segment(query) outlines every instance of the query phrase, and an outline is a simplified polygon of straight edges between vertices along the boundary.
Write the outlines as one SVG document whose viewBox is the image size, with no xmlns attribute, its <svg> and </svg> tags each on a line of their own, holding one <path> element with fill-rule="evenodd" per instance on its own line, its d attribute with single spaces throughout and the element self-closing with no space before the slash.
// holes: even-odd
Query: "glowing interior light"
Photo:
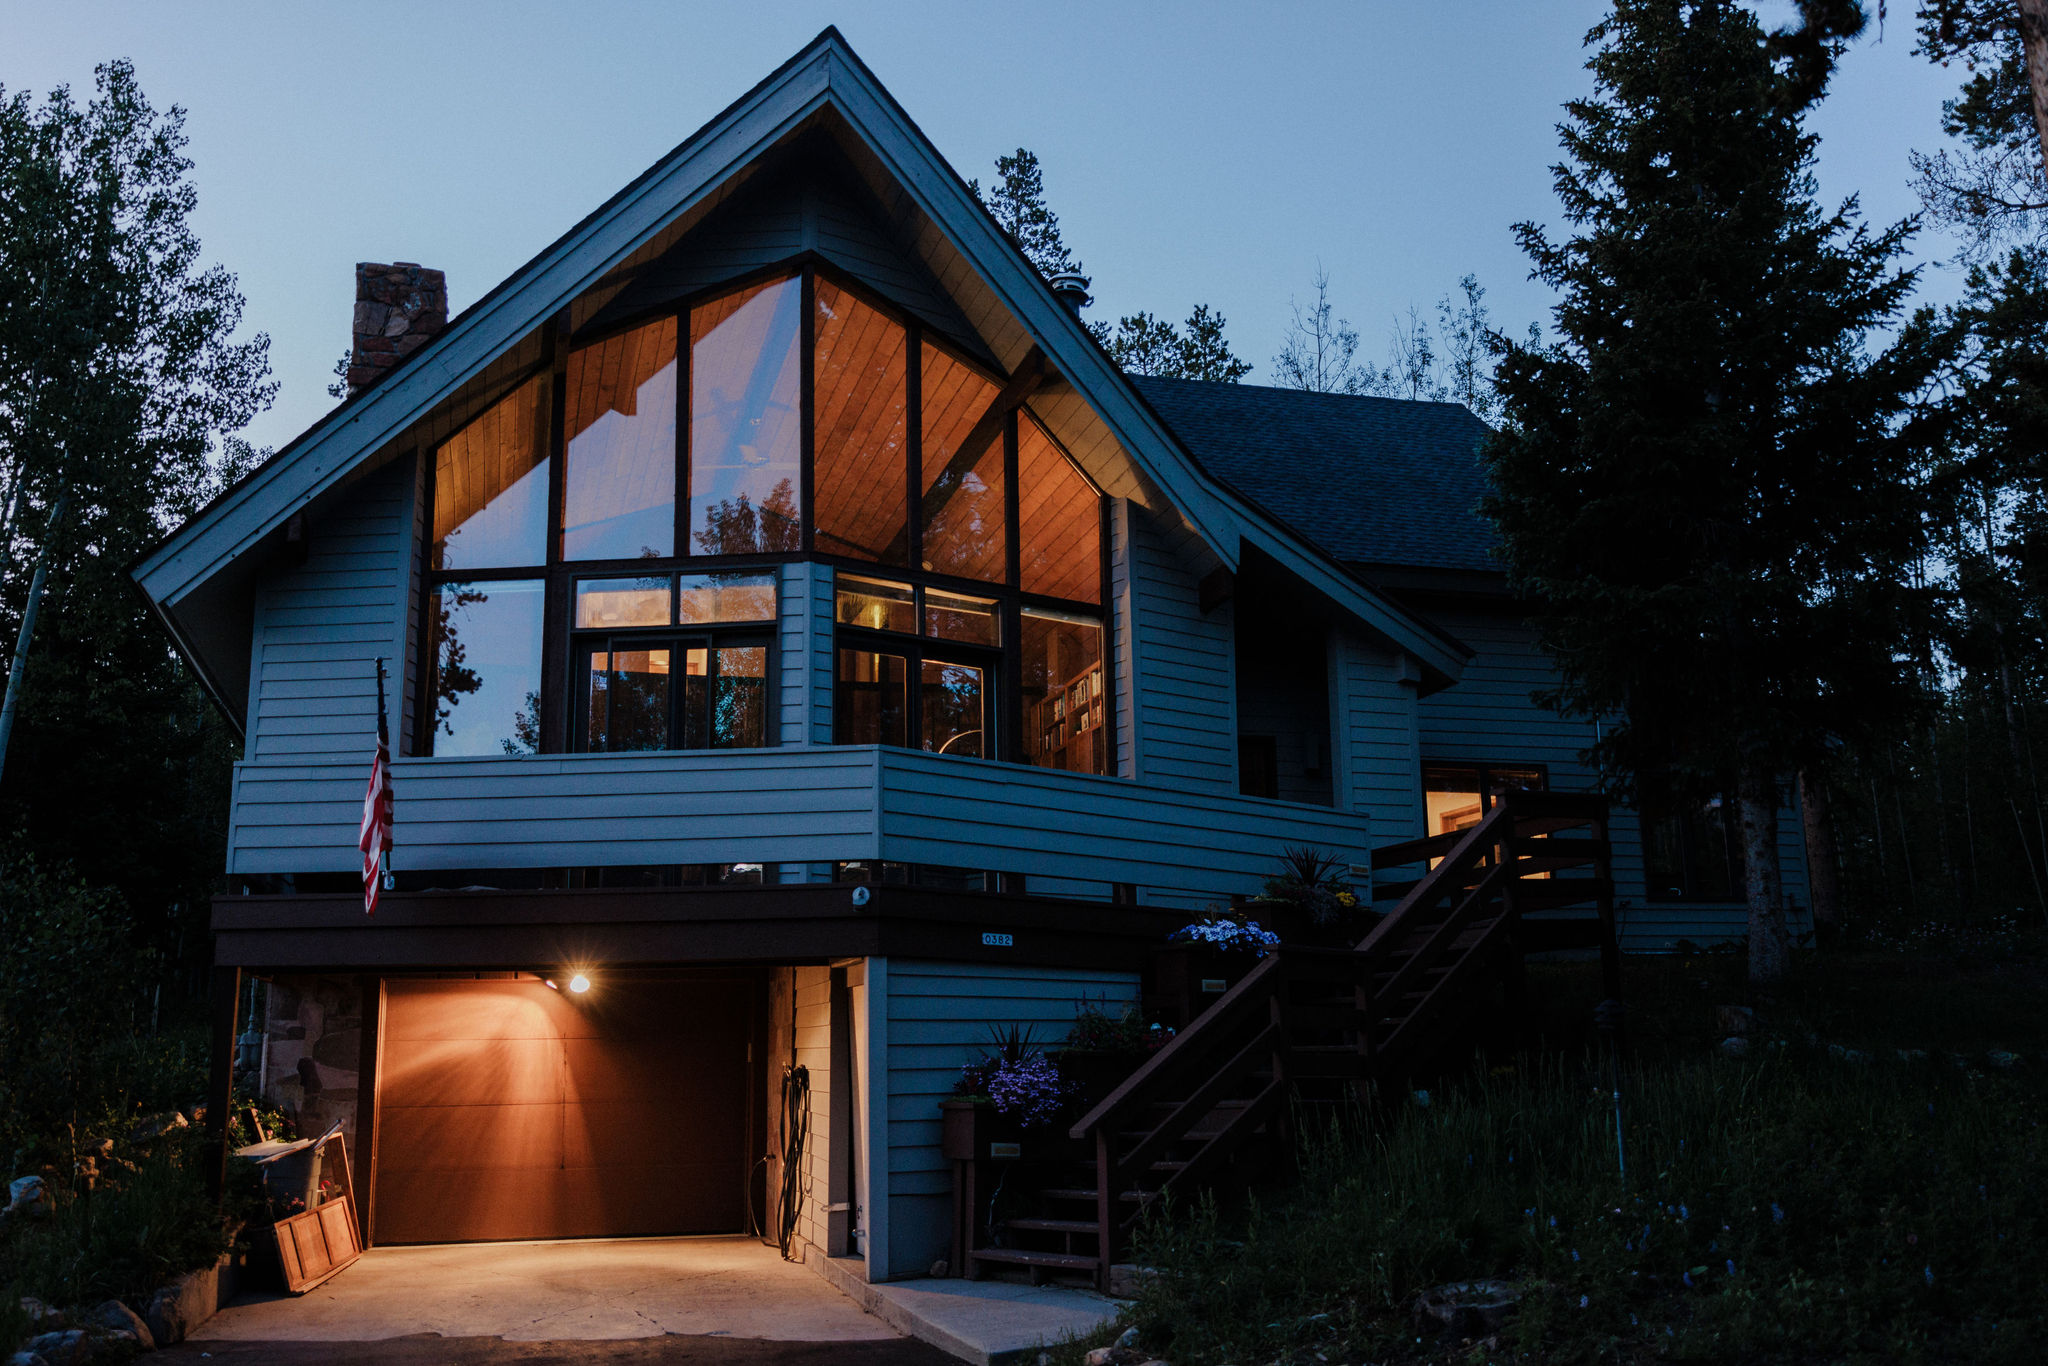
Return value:
<svg viewBox="0 0 2048 1366">
<path fill-rule="evenodd" d="M 590 982 L 587 976 L 579 973 L 571 977 L 569 983 L 570 992 L 579 993 L 586 992 L 590 986 Z"/>
<path fill-rule="evenodd" d="M 551 989 L 559 991 L 559 988 L 553 979 L 543 979 L 546 986 Z"/>
</svg>

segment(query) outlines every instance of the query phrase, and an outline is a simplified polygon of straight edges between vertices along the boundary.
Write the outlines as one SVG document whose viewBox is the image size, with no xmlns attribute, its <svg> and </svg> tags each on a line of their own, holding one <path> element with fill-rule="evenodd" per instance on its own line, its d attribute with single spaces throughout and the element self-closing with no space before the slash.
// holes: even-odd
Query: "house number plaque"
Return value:
<svg viewBox="0 0 2048 1366">
<path fill-rule="evenodd" d="M 981 944 L 986 947 L 1014 947 L 1014 942 L 1012 934 L 1003 932 L 983 932 L 981 936 Z"/>
</svg>

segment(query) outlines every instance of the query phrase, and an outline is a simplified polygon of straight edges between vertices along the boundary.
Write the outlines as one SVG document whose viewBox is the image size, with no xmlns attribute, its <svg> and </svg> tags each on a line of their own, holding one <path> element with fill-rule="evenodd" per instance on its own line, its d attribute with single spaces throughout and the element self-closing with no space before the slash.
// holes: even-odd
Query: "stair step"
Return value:
<svg viewBox="0 0 2048 1366">
<path fill-rule="evenodd" d="M 1080 1271 L 1094 1272 L 1100 1265 L 1100 1258 L 1088 1255 L 1029 1251 L 1012 1249 L 985 1248 L 975 1250 L 969 1255 L 977 1261 L 1036 1267 L 1047 1267 Z"/>
<path fill-rule="evenodd" d="M 1077 1220 L 1031 1217 L 1009 1219 L 1004 1221 L 1006 1227 L 1017 1230 L 1047 1232 L 1093 1234 L 1099 1232 L 1099 1226 L 1092 1220 Z"/>
<path fill-rule="evenodd" d="M 1082 1200 L 1092 1204 L 1097 1200 L 1098 1191 L 1094 1189 L 1062 1188 L 1045 1188 L 1040 1193 L 1044 1198 L 1056 1200 Z M 1140 1190 L 1129 1190 L 1119 1193 L 1118 1200 L 1126 1202 L 1142 1202 L 1157 1198 L 1157 1192 Z"/>
</svg>

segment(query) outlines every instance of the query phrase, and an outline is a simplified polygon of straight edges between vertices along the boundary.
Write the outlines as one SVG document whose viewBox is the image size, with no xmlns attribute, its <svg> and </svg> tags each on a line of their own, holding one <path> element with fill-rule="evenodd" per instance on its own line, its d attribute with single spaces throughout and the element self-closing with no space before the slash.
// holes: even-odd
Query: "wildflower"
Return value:
<svg viewBox="0 0 2048 1366">
<path fill-rule="evenodd" d="M 1774 1222 L 1782 1223 L 1785 1218 L 1785 1213 L 1778 1203 L 1774 1202 L 1770 1206 Z"/>
<path fill-rule="evenodd" d="M 1579 1307 L 1583 1309 L 1587 1308 L 1589 1304 L 1589 1296 L 1582 1294 L 1579 1301 Z"/>
<path fill-rule="evenodd" d="M 1682 1204 L 1678 1206 L 1679 1213 L 1679 1217 L 1681 1221 L 1689 1219 L 1689 1211 L 1686 1205 Z"/>
<path fill-rule="evenodd" d="M 1709 1251 L 1713 1252 L 1718 1250 L 1718 1240 L 1710 1240 Z"/>
<path fill-rule="evenodd" d="M 1736 1274 L 1735 1268 L 1735 1264 L 1731 1258 L 1726 1261 L 1726 1270 L 1728 1275 L 1732 1277 Z"/>
<path fill-rule="evenodd" d="M 1426 1090 L 1415 1090 L 1413 1094 L 1413 1099 L 1418 1108 L 1428 1108 L 1431 1102 L 1430 1093 Z"/>
<path fill-rule="evenodd" d="M 1549 1217 L 1549 1227 L 1555 1229 L 1558 1225 L 1557 1216 L 1553 1215 Z"/>
<path fill-rule="evenodd" d="M 1930 1287 L 1934 1284 L 1934 1276 L 1930 1265 L 1924 1269 L 1924 1276 L 1926 1285 Z"/>
<path fill-rule="evenodd" d="M 1581 1260 L 1579 1251 L 1575 1248 L 1571 1250 L 1572 1260 L 1576 1263 Z"/>
<path fill-rule="evenodd" d="M 1682 1273 L 1683 1284 L 1689 1287 L 1693 1287 L 1694 1283 L 1691 1271 Z"/>
</svg>

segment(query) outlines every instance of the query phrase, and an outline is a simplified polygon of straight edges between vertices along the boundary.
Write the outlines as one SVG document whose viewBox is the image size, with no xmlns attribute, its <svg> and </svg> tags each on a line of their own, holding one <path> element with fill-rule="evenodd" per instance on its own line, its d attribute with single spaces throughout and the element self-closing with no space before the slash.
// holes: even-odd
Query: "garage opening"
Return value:
<svg viewBox="0 0 2048 1366">
<path fill-rule="evenodd" d="M 377 1105 L 374 1240 L 381 1244 L 742 1232 L 761 1208 L 752 1155 L 760 1145 L 759 1051 L 766 1004 L 763 972 L 737 969 L 655 975 L 594 974 L 585 993 L 553 989 L 531 973 L 486 980 L 391 978 L 385 982 Z"/>
</svg>

